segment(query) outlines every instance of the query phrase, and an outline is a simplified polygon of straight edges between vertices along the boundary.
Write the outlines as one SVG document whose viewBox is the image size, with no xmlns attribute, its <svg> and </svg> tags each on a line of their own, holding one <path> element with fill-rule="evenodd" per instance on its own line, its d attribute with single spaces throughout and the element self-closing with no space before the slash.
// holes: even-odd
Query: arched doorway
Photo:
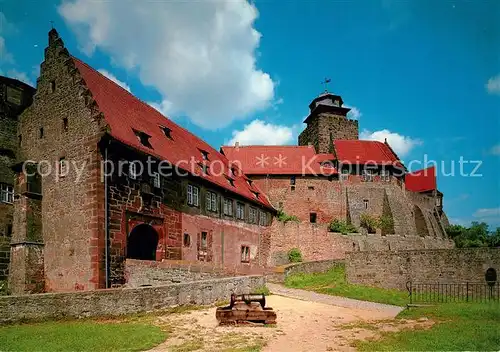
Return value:
<svg viewBox="0 0 500 352">
<path fill-rule="evenodd" d="M 129 234 L 127 240 L 127 258 L 133 259 L 148 260 L 156 260 L 156 251 L 158 243 L 159 238 L 158 234 L 155 229 L 151 226 L 147 224 L 140 224 L 133 228 L 133 229 Z"/>
<path fill-rule="evenodd" d="M 414 208 L 414 219 L 416 227 L 417 234 L 422 237 L 430 236 L 429 235 L 429 234 L 426 221 L 423 213 L 419 206 L 415 205 Z"/>
</svg>

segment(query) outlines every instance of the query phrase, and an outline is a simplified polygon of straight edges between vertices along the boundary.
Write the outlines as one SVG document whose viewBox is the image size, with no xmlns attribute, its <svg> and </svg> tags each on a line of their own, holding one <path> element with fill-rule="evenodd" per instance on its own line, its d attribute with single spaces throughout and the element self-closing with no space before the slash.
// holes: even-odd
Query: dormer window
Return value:
<svg viewBox="0 0 500 352">
<path fill-rule="evenodd" d="M 203 174 L 208 175 L 208 166 L 205 164 L 201 162 L 198 163 L 198 164 L 201 169 L 203 173 Z"/>
<path fill-rule="evenodd" d="M 255 198 L 259 199 L 257 198 L 259 198 L 259 193 L 257 192 L 251 192 L 254 194 Z"/>
<path fill-rule="evenodd" d="M 247 182 L 250 187 L 252 187 L 252 180 L 248 179 L 247 178 Z"/>
<path fill-rule="evenodd" d="M 169 128 L 164 126 L 160 126 L 160 127 L 162 130 L 165 136 L 170 139 L 173 139 L 171 134 L 172 130 Z"/>
<path fill-rule="evenodd" d="M 231 178 L 227 178 L 228 181 L 230 185 L 234 187 L 234 180 Z"/>
<path fill-rule="evenodd" d="M 209 160 L 208 155 L 210 154 L 207 151 L 203 150 L 200 149 L 200 151 L 202 155 L 202 159 L 205 160 Z"/>
<path fill-rule="evenodd" d="M 144 146 L 148 148 L 153 148 L 149 140 L 152 137 L 144 132 L 133 129 L 134 132 L 140 143 Z"/>
</svg>

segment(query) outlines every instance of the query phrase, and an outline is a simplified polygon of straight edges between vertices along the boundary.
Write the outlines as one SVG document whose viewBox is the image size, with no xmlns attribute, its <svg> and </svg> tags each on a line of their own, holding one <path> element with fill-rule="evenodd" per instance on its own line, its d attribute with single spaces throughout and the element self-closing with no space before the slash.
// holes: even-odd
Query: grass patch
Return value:
<svg viewBox="0 0 500 352">
<path fill-rule="evenodd" d="M 341 296 L 356 299 L 381 303 L 404 306 L 408 303 L 408 295 L 405 291 L 393 290 L 364 286 L 346 283 L 345 276 L 345 268 L 342 266 L 337 266 L 324 273 L 306 274 L 302 273 L 292 274 L 285 279 L 285 284 L 287 287 L 304 289 L 335 296 Z"/>
<path fill-rule="evenodd" d="M 355 346 L 362 351 L 425 350 L 429 351 L 446 350 L 493 350 L 498 351 L 500 347 L 500 305 L 496 303 L 487 304 L 457 303 L 449 303 L 432 307 L 418 308 L 403 311 L 399 316 L 400 318 L 413 319 L 421 317 L 428 317 L 438 322 L 433 327 L 427 330 L 409 330 L 392 333 L 382 333 L 382 337 L 378 340 L 372 341 L 355 341 Z"/>
<path fill-rule="evenodd" d="M 138 351 L 150 349 L 164 341 L 167 337 L 166 333 L 156 326 L 146 324 L 123 322 L 125 323 L 101 323 L 97 321 L 65 321 L 63 322 L 49 322 L 33 324 L 15 325 L 0 327 L 0 350 L 5 351 L 123 351 Z"/>
<path fill-rule="evenodd" d="M 260 287 L 259 287 L 252 291 L 251 293 L 262 294 L 264 294 L 266 296 L 270 295 L 271 293 L 269 289 L 265 285 Z"/>
<path fill-rule="evenodd" d="M 187 341 L 179 345 L 173 346 L 171 347 L 171 351 L 174 352 L 186 352 L 195 351 L 201 349 L 204 345 L 202 340 L 198 339 L 197 340 L 193 340 Z"/>
</svg>

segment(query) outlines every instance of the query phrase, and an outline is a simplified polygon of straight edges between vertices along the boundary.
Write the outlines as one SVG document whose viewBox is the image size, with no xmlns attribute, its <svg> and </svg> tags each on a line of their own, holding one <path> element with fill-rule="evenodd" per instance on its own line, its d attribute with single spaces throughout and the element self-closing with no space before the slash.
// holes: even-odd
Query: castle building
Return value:
<svg viewBox="0 0 500 352">
<path fill-rule="evenodd" d="M 32 104 L 32 99 L 35 89 L 24 83 L 11 78 L 0 76 L 0 280 L 6 280 L 8 275 L 8 271 L 10 252 L 10 245 L 13 225 L 14 197 L 14 173 L 10 167 L 14 162 L 19 142 L 17 132 L 17 122 L 19 114 L 28 106 Z"/>
<path fill-rule="evenodd" d="M 300 134 L 298 146 L 222 146 L 219 152 L 69 53 L 56 30 L 52 28 L 32 100 L 27 87 L 22 99 L 24 111 L 17 110 L 6 138 L 12 142 L 9 157 L 15 174 L 8 176 L 13 186 L 12 233 L 10 244 L 9 288 L 14 294 L 99 289 L 126 285 L 131 260 L 147 263 L 154 261 L 198 263 L 250 272 L 285 263 L 289 249 L 300 248 L 305 260 L 343 258 L 348 251 L 452 247 L 444 232 L 446 217 L 442 210 L 442 195 L 437 190 L 434 173 L 424 171 L 409 174 L 387 142 L 363 141 L 358 139 L 358 122 L 347 118 L 348 110 L 339 95 L 324 93 L 311 102 L 305 130 Z M 342 235 L 328 230 L 332 219 L 356 226 L 360 233 Z M 367 217 L 385 220 L 383 228 L 370 228 L 365 225 Z"/>
</svg>

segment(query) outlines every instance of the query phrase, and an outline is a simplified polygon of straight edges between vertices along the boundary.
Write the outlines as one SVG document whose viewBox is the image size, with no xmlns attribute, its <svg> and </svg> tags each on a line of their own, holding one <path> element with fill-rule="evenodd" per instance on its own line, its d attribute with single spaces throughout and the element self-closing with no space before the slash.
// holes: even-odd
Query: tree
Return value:
<svg viewBox="0 0 500 352">
<path fill-rule="evenodd" d="M 446 231 L 449 237 L 453 239 L 457 248 L 486 247 L 500 247 L 500 228 L 497 228 L 495 232 L 489 232 L 488 224 L 481 222 L 472 222 L 469 228 L 459 225 L 452 225 L 447 227 Z"/>
</svg>

